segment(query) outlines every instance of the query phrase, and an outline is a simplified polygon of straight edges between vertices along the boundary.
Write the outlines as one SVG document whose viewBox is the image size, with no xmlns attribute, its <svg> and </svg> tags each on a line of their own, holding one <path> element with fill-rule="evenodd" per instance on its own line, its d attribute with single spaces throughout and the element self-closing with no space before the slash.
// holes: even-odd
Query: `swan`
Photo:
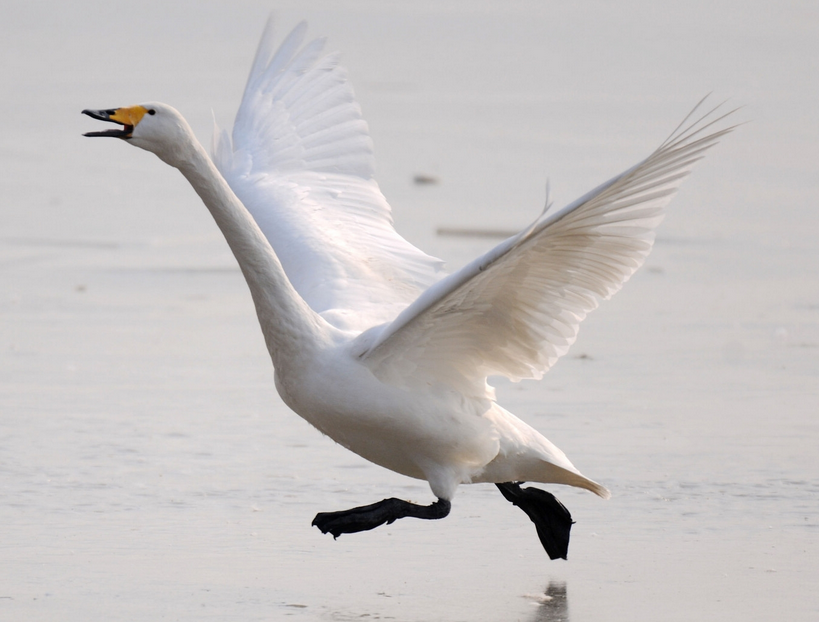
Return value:
<svg viewBox="0 0 819 622">
<path fill-rule="evenodd" d="M 540 378 L 574 342 L 580 322 L 604 299 L 611 297 L 646 259 L 665 207 L 695 162 L 733 128 L 718 123 L 730 113 L 700 112 L 702 101 L 649 157 L 558 210 L 550 201 L 531 225 L 452 274 L 445 273 L 442 262 L 411 245 L 393 229 L 390 209 L 373 176 L 373 155 L 368 130 L 337 54 L 324 55 L 322 38 L 305 43 L 306 23 L 299 24 L 276 49 L 271 19 L 267 21 L 231 134 L 216 128 L 211 159 L 181 114 L 169 105 L 153 102 L 122 108 L 81 111 L 92 118 L 117 124 L 118 128 L 85 133 L 93 137 L 114 137 L 150 152 L 181 172 L 207 207 L 227 241 L 247 282 L 274 370 L 275 385 L 285 404 L 325 435 L 369 461 L 403 475 L 427 481 L 436 500 L 427 506 L 395 498 L 351 509 L 317 514 L 312 524 L 332 536 L 369 530 L 401 518 L 441 519 L 447 515 L 459 484 L 495 483 L 505 498 L 528 514 L 550 559 L 567 558 L 572 517 L 552 493 L 522 483 L 562 484 L 586 489 L 606 499 L 611 495 L 604 486 L 584 476 L 558 447 L 499 404 L 487 377 Z"/>
</svg>

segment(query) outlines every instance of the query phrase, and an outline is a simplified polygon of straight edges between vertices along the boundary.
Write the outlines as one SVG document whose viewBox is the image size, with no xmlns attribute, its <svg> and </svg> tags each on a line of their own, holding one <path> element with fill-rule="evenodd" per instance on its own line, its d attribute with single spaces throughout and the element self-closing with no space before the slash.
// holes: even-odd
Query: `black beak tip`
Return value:
<svg viewBox="0 0 819 622">
<path fill-rule="evenodd" d="M 110 117 L 116 113 L 116 109 L 103 110 L 99 110 L 85 109 L 80 113 L 91 117 L 95 119 L 106 121 L 113 122 Z"/>
</svg>

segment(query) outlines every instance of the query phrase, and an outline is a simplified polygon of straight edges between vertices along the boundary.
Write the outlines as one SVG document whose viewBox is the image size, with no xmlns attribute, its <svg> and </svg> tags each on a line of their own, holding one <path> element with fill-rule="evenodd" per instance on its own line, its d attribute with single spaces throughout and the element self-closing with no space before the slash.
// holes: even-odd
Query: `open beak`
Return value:
<svg viewBox="0 0 819 622">
<path fill-rule="evenodd" d="M 102 110 L 95 110 L 85 109 L 81 113 L 96 119 L 122 125 L 122 129 L 112 129 L 103 131 L 89 132 L 85 133 L 84 136 L 93 137 L 113 137 L 125 139 L 130 139 L 134 128 L 139 122 L 147 111 L 143 106 L 134 106 L 132 107 Z"/>
</svg>

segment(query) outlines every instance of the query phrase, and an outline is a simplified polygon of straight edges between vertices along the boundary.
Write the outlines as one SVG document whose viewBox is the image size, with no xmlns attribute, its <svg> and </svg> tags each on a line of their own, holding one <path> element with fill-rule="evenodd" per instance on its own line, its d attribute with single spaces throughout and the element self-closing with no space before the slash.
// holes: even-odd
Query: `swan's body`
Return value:
<svg viewBox="0 0 819 622">
<path fill-rule="evenodd" d="M 497 404 L 486 376 L 497 373 L 514 379 L 539 377 L 571 346 L 584 315 L 618 290 L 648 255 L 663 209 L 694 162 L 730 128 L 697 137 L 713 120 L 700 121 L 674 133 L 652 156 L 561 210 L 548 209 L 527 229 L 448 277 L 439 262 L 411 245 L 393 230 L 389 208 L 374 179 L 370 139 L 345 75 L 333 56 L 320 58 L 322 41 L 301 46 L 305 28 L 300 25 L 274 54 L 270 26 L 264 33 L 231 137 L 220 135 L 211 160 L 177 110 L 160 103 L 85 113 L 124 125 L 125 129 L 91 134 L 122 137 L 180 170 L 208 207 L 230 246 L 247 281 L 274 366 L 276 387 L 288 406 L 333 440 L 376 464 L 413 478 L 426 479 L 446 511 L 459 483 L 532 481 L 573 485 L 609 497 L 607 489 L 582 475 L 560 450 L 539 433 Z M 339 534 L 374 527 L 370 526 L 338 529 Z"/>
</svg>

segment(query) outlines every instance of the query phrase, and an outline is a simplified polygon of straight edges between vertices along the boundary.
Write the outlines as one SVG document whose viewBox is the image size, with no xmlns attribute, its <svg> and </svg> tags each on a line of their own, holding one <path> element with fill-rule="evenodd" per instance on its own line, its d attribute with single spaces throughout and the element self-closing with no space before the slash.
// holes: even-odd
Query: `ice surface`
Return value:
<svg viewBox="0 0 819 622">
<path fill-rule="evenodd" d="M 525 2 L 178 2 L 102 3 L 6 2 L 0 26 L 0 620 L 23 620 L 456 620 L 814 620 L 819 618 L 819 245 L 818 10 L 813 2 L 567 3 Z M 280 403 L 247 290 L 218 231 L 182 177 L 152 156 L 113 141 L 81 138 L 94 124 L 79 111 L 161 99 L 182 110 L 203 142 L 210 140 L 212 112 L 223 126 L 231 122 L 266 14 L 276 8 L 283 33 L 303 17 L 343 55 L 374 138 L 380 182 L 402 233 L 426 250 L 458 266 L 493 241 L 434 236 L 438 227 L 508 229 L 523 226 L 541 210 L 547 176 L 557 204 L 565 203 L 648 154 L 707 91 L 741 105 L 745 125 L 711 152 L 674 200 L 648 263 L 617 296 L 589 317 L 570 353 L 540 383 L 498 383 L 502 404 L 548 435 L 587 474 L 613 490 L 608 503 L 581 491 L 554 489 L 576 518 L 568 563 L 548 562 L 527 519 L 488 486 L 462 487 L 446 521 L 406 522 L 333 541 L 309 526 L 313 514 L 398 496 L 429 502 L 427 486 L 372 466 L 320 436 Z M 417 186 L 415 175 L 435 176 L 439 184 Z"/>
</svg>

